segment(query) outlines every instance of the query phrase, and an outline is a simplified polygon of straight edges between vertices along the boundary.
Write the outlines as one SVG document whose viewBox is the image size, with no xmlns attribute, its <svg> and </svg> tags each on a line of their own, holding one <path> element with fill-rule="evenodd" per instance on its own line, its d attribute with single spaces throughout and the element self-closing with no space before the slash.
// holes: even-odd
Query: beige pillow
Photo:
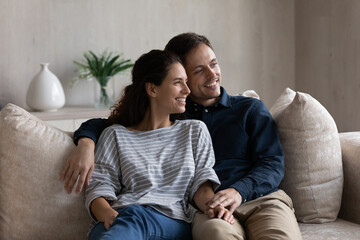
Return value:
<svg viewBox="0 0 360 240">
<path fill-rule="evenodd" d="M 23 109 L 12 104 L 7 104 L 0 113 L 0 239 L 82 239 L 86 239 L 86 235 L 89 228 L 90 219 L 84 207 L 84 193 L 68 195 L 64 189 L 60 177 L 63 166 L 67 157 L 74 147 L 71 134 L 49 126 Z"/>
<path fill-rule="evenodd" d="M 352 222 L 360 224 L 360 186 L 359 182 L 360 156 L 360 131 L 355 132 L 344 132 L 339 134 L 342 150 L 343 169 L 344 175 L 344 183 L 342 199 L 342 203 L 341 209 L 339 213 L 339 217 Z"/>
<path fill-rule="evenodd" d="M 238 95 L 246 97 L 250 97 L 258 99 L 260 99 L 259 95 L 257 94 L 255 90 L 247 90 Z"/>
<path fill-rule="evenodd" d="M 277 125 L 281 141 L 285 155 L 285 176 L 280 187 L 285 190 L 292 199 L 294 203 L 295 213 L 298 221 L 308 223 L 320 223 L 334 221 L 337 217 L 341 203 L 343 180 L 342 162 L 340 142 L 336 125 L 332 117 L 320 103 L 308 94 L 299 92 L 295 92 L 290 89 L 286 89 L 273 106 L 270 111 Z"/>
</svg>

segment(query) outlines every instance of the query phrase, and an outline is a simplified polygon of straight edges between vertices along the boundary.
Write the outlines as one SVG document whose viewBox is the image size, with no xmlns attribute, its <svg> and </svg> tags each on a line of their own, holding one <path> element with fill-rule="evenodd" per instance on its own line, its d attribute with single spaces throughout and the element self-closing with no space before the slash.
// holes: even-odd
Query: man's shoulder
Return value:
<svg viewBox="0 0 360 240">
<path fill-rule="evenodd" d="M 250 108 L 256 106 L 261 106 L 265 104 L 260 100 L 256 98 L 252 97 L 240 96 L 241 95 L 235 96 L 233 96 L 229 95 L 229 99 L 231 103 L 232 106 L 239 106 L 246 107 Z"/>
</svg>

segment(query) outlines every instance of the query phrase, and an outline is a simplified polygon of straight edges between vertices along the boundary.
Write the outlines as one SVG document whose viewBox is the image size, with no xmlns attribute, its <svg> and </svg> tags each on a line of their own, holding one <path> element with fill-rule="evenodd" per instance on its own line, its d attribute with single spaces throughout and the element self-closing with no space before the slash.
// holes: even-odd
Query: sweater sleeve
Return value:
<svg viewBox="0 0 360 240">
<path fill-rule="evenodd" d="M 97 119 L 91 119 L 81 124 L 81 126 L 74 133 L 73 142 L 74 140 L 75 145 L 77 145 L 80 138 L 85 137 L 92 139 L 94 142 L 96 144 L 102 132 L 107 126 L 107 119 L 95 118 Z"/>
<path fill-rule="evenodd" d="M 91 217 L 92 216 L 96 222 L 96 219 L 92 215 L 90 210 L 91 202 L 97 198 L 101 197 L 105 198 L 109 202 L 117 200 L 117 195 L 121 190 L 120 178 L 121 178 L 120 172 L 119 155 L 116 140 L 116 135 L 114 130 L 108 127 L 101 135 L 95 150 L 95 158 L 94 171 L 89 184 L 86 188 L 85 195 L 85 205 Z"/>
<path fill-rule="evenodd" d="M 195 169 L 195 174 L 193 183 L 190 192 L 190 199 L 194 199 L 192 198 L 200 186 L 207 181 L 211 181 L 213 183 L 213 187 L 214 191 L 220 186 L 220 182 L 213 168 L 215 162 L 215 158 L 211 139 L 210 135 L 206 126 L 203 122 L 197 121 L 199 125 L 198 126 L 198 132 L 196 142 L 194 149 Z"/>
</svg>

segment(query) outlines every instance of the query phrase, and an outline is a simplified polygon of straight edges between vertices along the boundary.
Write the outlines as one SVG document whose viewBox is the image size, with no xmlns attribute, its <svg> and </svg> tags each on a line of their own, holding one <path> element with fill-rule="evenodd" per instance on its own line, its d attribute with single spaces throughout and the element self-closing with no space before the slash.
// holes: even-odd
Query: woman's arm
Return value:
<svg viewBox="0 0 360 240">
<path fill-rule="evenodd" d="M 113 209 L 109 204 L 103 197 L 99 197 L 92 202 L 90 208 L 92 213 L 96 218 L 99 222 L 104 222 L 104 225 L 107 230 L 108 230 L 111 225 L 118 214 L 118 212 Z"/>
</svg>

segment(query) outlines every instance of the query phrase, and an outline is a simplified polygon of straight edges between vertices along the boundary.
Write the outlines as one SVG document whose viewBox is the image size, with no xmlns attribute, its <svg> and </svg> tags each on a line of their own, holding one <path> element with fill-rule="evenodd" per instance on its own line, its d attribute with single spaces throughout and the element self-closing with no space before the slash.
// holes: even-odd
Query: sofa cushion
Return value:
<svg viewBox="0 0 360 240">
<path fill-rule="evenodd" d="M 343 240 L 347 239 L 348 240 L 352 239 L 356 240 L 360 239 L 360 225 L 339 218 L 335 221 L 321 224 L 316 224 L 300 223 L 299 226 L 302 234 L 303 240 Z"/>
<path fill-rule="evenodd" d="M 334 221 L 337 217 L 340 208 L 341 202 L 343 179 L 341 151 L 340 143 L 336 125 L 332 117 L 320 103 L 308 94 L 299 92 L 295 92 L 288 88 L 283 93 L 276 101 L 270 111 L 277 125 L 281 142 L 285 153 L 285 175 L 280 187 L 286 191 L 292 199 L 294 203 L 295 213 L 298 221 L 308 223 L 320 223 Z"/>
<path fill-rule="evenodd" d="M 66 158 L 74 147 L 71 134 L 49 126 L 23 109 L 12 104 L 8 104 L 0 111 L 0 239 L 86 239 L 90 219 L 84 206 L 84 193 L 68 195 L 64 189 L 60 177 Z"/>
<path fill-rule="evenodd" d="M 360 131 L 356 132 L 345 132 L 339 134 L 341 144 L 343 165 L 344 179 L 343 195 L 342 196 L 341 209 L 339 213 L 339 217 L 360 224 L 360 187 L 359 180 L 360 158 Z"/>
</svg>

